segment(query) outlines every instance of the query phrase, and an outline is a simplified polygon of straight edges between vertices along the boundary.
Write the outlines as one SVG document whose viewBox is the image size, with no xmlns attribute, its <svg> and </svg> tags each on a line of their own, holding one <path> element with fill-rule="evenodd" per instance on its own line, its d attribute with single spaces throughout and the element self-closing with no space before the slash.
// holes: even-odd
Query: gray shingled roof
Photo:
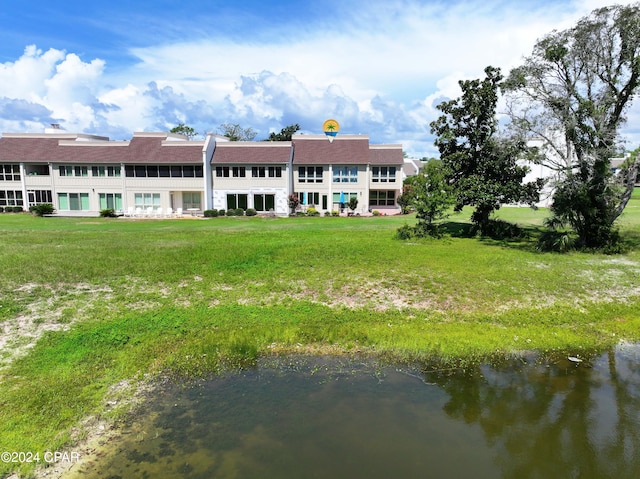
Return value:
<svg viewBox="0 0 640 479">
<path fill-rule="evenodd" d="M 203 143 L 199 142 L 165 142 L 164 146 L 162 136 L 152 137 L 134 137 L 130 142 L 74 141 L 75 135 L 57 135 L 51 138 L 39 137 L 19 137 L 5 136 L 0 139 L 0 162 L 13 162 L 40 163 L 44 162 L 67 163 L 117 164 L 122 163 L 130 164 L 161 163 L 201 163 Z"/>
<path fill-rule="evenodd" d="M 311 135 L 307 137 L 302 135 L 294 137 L 292 141 L 294 146 L 294 164 L 302 165 L 306 164 L 317 165 L 333 164 L 337 165 L 358 164 L 367 165 L 370 161 L 368 137 L 355 138 L 352 136 L 348 138 L 337 138 L 331 143 L 327 137 Z"/>
<path fill-rule="evenodd" d="M 221 142 L 216 144 L 211 164 L 285 164 L 289 162 L 291 151 L 291 142 L 284 141 L 282 142 Z"/>
</svg>

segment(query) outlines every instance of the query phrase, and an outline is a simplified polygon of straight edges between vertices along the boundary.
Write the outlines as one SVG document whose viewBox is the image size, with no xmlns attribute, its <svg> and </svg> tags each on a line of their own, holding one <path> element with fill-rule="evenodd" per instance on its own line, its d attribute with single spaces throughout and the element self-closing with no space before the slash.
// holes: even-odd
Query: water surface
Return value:
<svg viewBox="0 0 640 479">
<path fill-rule="evenodd" d="M 438 369 L 428 365 L 408 366 L 381 365 L 373 362 L 325 358 L 292 358 L 263 360 L 255 369 L 195 383 L 171 385 L 154 394 L 144 411 L 123 432 L 121 439 L 99 459 L 74 472 L 84 478 L 332 478 L 639 478 L 640 470 L 640 346 L 624 344 L 605 354 L 576 356 L 580 363 L 564 357 L 543 363 L 538 358 L 515 359 L 463 369 Z"/>
</svg>

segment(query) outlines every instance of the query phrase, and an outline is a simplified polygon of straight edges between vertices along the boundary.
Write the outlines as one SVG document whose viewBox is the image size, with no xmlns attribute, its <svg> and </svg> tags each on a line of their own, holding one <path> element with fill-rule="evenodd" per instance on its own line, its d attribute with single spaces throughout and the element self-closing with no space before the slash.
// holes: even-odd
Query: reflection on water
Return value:
<svg viewBox="0 0 640 479">
<path fill-rule="evenodd" d="M 277 364 L 264 364 L 251 371 L 186 386 L 175 386 L 158 393 L 113 448 L 96 461 L 75 472 L 79 477 L 140 478 L 446 478 L 640 478 L 640 345 L 625 344 L 612 351 L 577 363 L 564 358 L 550 364 L 516 359 L 497 365 L 482 365 L 467 371 L 384 366 L 327 359 L 288 358 Z"/>
</svg>

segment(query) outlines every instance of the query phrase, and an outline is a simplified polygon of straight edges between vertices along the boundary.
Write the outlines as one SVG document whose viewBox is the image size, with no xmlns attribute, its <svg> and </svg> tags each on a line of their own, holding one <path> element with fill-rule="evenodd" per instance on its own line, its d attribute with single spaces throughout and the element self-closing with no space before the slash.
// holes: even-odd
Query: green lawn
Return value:
<svg viewBox="0 0 640 479">
<path fill-rule="evenodd" d="M 543 352 L 560 351 L 578 355 L 587 350 L 606 347 L 623 338 L 640 340 L 640 197 L 635 194 L 619 224 L 630 251 L 618 256 L 577 253 L 563 255 L 537 253 L 533 245 L 547 211 L 503 207 L 496 216 L 526 228 L 531 237 L 516 243 L 454 236 L 463 227 L 468 214 L 451 216 L 447 223 L 454 235 L 445 239 L 403 242 L 393 239 L 396 228 L 416 221 L 412 216 L 355 218 L 214 218 L 207 220 L 132 220 L 92 218 L 36 218 L 28 215 L 0 214 L 0 325 L 5 327 L 0 352 L 0 450 L 39 451 L 59 449 L 76 437 L 72 431 L 85 416 L 105 414 L 104 405 L 113 385 L 160 374 L 201 375 L 253 361 L 258 355 L 293 352 L 320 353 L 372 353 L 405 360 L 434 359 L 456 363 L 533 349 Z M 0 463 L 0 477 L 12 468 Z"/>
</svg>

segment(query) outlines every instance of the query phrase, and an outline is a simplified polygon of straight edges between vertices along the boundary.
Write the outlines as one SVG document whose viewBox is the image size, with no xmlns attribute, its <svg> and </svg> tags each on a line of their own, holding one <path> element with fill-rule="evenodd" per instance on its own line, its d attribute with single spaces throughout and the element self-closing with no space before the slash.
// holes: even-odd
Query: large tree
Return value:
<svg viewBox="0 0 640 479">
<path fill-rule="evenodd" d="M 484 70 L 487 78 L 458 82 L 463 92 L 460 98 L 441 103 L 437 108 L 444 114 L 431 124 L 431 131 L 437 135 L 435 143 L 439 150 L 447 178 L 454 188 L 455 208 L 458 212 L 466 205 L 476 207 L 471 218 L 483 234 L 490 223 L 490 215 L 503 204 L 514 203 L 526 203 L 532 205 L 538 200 L 539 182 L 522 184 L 528 168 L 517 163 L 529 152 L 523 139 L 500 137 L 496 112 L 502 75 L 498 68 L 488 67 Z"/>
<path fill-rule="evenodd" d="M 219 130 L 220 133 L 231 141 L 253 141 L 258 133 L 251 128 L 243 128 L 238 124 L 224 123 L 220 125 Z"/>
<path fill-rule="evenodd" d="M 581 246 L 600 247 L 610 243 L 615 236 L 614 223 L 630 199 L 637 170 L 636 162 L 625 169 L 629 177 L 616 185 L 611 173 L 610 158 L 619 152 L 619 130 L 625 119 L 625 113 L 638 90 L 640 79 L 640 2 L 631 5 L 606 7 L 596 10 L 568 30 L 552 32 L 537 42 L 531 56 L 525 59 L 524 64 L 512 71 L 505 85 L 510 94 L 510 110 L 514 126 L 540 141 L 545 165 L 556 171 L 556 190 L 551 224 L 567 224 L 576 232 Z"/>
</svg>

